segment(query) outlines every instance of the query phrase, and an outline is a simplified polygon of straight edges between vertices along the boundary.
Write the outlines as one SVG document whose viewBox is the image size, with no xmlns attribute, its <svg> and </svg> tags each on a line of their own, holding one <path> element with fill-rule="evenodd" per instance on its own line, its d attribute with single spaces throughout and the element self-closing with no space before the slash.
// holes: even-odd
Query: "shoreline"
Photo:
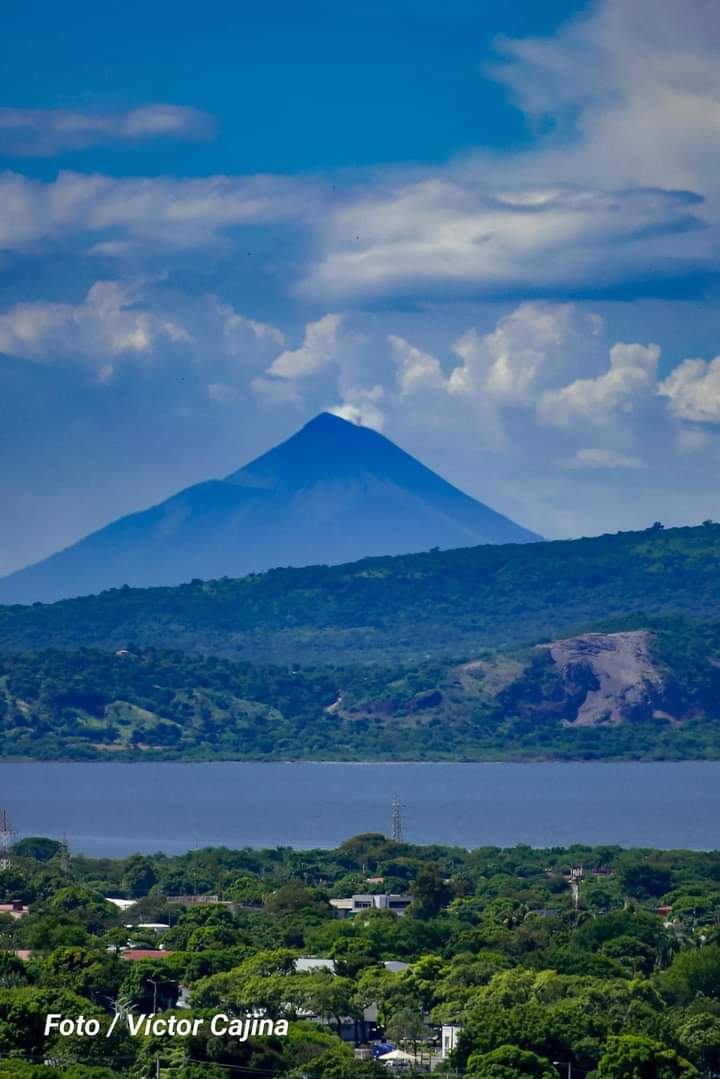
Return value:
<svg viewBox="0 0 720 1079">
<path fill-rule="evenodd" d="M 0 765 L 86 765 L 91 766 L 122 765 L 226 765 L 230 764 L 253 765 L 328 765 L 365 767 L 370 766 L 418 766 L 539 765 L 613 765 L 720 764 L 720 758 L 687 757 L 683 758 L 611 757 L 591 759 L 581 758 L 485 758 L 470 760 L 448 759 L 376 759 L 358 760 L 294 758 L 200 758 L 194 759 L 160 758 L 108 759 L 99 758 L 79 759 L 65 757 L 48 759 L 0 757 Z"/>
</svg>

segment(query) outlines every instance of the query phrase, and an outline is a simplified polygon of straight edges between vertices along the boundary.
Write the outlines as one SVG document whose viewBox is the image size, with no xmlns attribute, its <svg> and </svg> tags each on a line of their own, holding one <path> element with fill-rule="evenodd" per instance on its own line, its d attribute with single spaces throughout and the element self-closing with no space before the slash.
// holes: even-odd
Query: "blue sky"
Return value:
<svg viewBox="0 0 720 1079">
<path fill-rule="evenodd" d="M 720 235 L 720 84 L 716 71 L 720 16 L 714 0 L 597 0 L 593 3 L 405 0 L 250 4 L 126 3 L 25 4 L 6 3 L 0 55 L 0 396 L 6 408 L 0 438 L 0 573 L 19 567 L 126 513 L 209 476 L 230 472 L 325 408 L 379 428 L 474 495 L 546 536 L 567 536 L 720 516 L 710 476 L 717 472 L 720 401 L 718 242 Z"/>
<path fill-rule="evenodd" d="M 483 64 L 493 58 L 493 43 L 498 35 L 549 34 L 581 5 L 575 2 L 501 4 L 491 0 L 394 0 L 351 0 L 340 5 L 332 0 L 256 4 L 211 1 L 199 10 L 195 3 L 76 3 L 65 8 L 49 4 L 30 5 L 9 0 L 4 18 L 4 40 L 0 48 L 6 105 L 36 109 L 123 110 L 159 101 L 189 105 L 208 113 L 217 126 L 217 136 L 187 152 L 187 145 L 148 144 L 128 154 L 124 147 L 101 147 L 31 164 L 34 175 L 52 175 L 57 166 L 108 171 L 118 175 L 280 172 L 292 173 L 410 161 L 441 162 L 464 148 L 515 145 L 528 138 L 527 124 L 500 85 L 483 77 Z"/>
</svg>

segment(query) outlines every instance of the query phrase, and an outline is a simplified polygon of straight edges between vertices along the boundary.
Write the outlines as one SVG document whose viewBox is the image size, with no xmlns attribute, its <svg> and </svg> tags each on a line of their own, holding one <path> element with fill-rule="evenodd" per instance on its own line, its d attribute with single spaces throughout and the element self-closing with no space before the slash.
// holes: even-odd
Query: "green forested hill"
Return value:
<svg viewBox="0 0 720 1079">
<path fill-rule="evenodd" d="M 481 656 L 468 662 L 430 661 L 414 665 L 281 668 L 152 649 L 51 651 L 0 657 L 0 753 L 7 758 L 139 759 L 431 759 L 642 758 L 647 759 L 720 758 L 720 623 L 702 625 L 676 619 L 658 621 L 643 631 L 584 635 L 571 641 Z M 631 689 L 601 683 L 604 670 L 616 655 L 621 674 L 636 653 L 644 665 Z M 551 653 L 559 645 L 566 649 L 579 645 L 570 662 Z"/>
<path fill-rule="evenodd" d="M 611 618 L 632 616 L 640 626 L 646 617 L 682 614 L 707 619 L 720 616 L 720 525 L 708 524 L 698 527 L 615 534 L 588 539 L 523 545 L 489 546 L 365 560 L 342 566 L 274 570 L 261 575 L 153 589 L 117 589 L 95 596 L 30 607 L 0 607 L 0 650 L 6 653 L 45 648 L 122 647 L 129 643 L 246 658 L 263 663 L 348 663 L 395 660 L 414 661 L 431 656 L 471 656 L 483 648 L 501 649 L 564 635 Z"/>
</svg>

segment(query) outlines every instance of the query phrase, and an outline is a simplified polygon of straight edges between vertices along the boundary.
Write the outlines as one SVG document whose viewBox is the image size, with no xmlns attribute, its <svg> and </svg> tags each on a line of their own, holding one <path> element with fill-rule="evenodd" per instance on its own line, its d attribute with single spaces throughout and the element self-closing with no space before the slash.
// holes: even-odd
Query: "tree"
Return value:
<svg viewBox="0 0 720 1079">
<path fill-rule="evenodd" d="M 533 1052 L 514 1045 L 503 1045 L 487 1053 L 474 1053 L 469 1057 L 467 1074 L 485 1079 L 524 1079 L 528 1077 L 535 1079 L 559 1079 L 558 1072 L 549 1060 Z"/>
<path fill-rule="evenodd" d="M 672 875 L 667 868 L 641 860 L 633 860 L 629 857 L 618 866 L 617 878 L 620 886 L 628 896 L 642 900 L 661 896 L 670 889 L 672 882 Z"/>
<path fill-rule="evenodd" d="M 720 1073 L 720 1017 L 705 1013 L 701 1013 L 690 1016 L 677 1030 L 677 1038 L 686 1056 L 699 1068 L 705 1073 Z"/>
<path fill-rule="evenodd" d="M 28 984 L 31 980 L 27 970 L 27 965 L 20 959 L 11 953 L 6 951 L 0 951 L 0 988 L 11 988 Z"/>
<path fill-rule="evenodd" d="M 710 945 L 703 948 L 683 951 L 676 955 L 670 966 L 660 977 L 660 984 L 663 991 L 675 1001 L 682 1004 L 689 1003 L 696 997 L 700 995 L 716 999 L 720 999 L 720 945 Z"/>
<path fill-rule="evenodd" d="M 70 914 L 79 920 L 92 932 L 98 932 L 108 926 L 118 922 L 119 916 L 117 909 L 103 897 L 101 893 L 81 885 L 73 885 L 62 888 L 53 895 L 48 904 L 48 909 Z"/>
<path fill-rule="evenodd" d="M 22 927 L 23 946 L 35 951 L 52 951 L 60 947 L 85 946 L 89 944 L 89 935 L 81 921 L 69 915 L 54 913 L 31 915 L 26 918 Z"/>
<path fill-rule="evenodd" d="M 410 910 L 413 916 L 422 920 L 426 920 L 434 918 L 449 904 L 453 897 L 453 890 L 444 878 L 439 866 L 432 862 L 419 871 L 413 885 L 413 902 Z"/>
<path fill-rule="evenodd" d="M 327 970 L 321 970 L 306 975 L 300 987 L 307 1007 L 310 1011 L 324 1019 L 335 1019 L 338 1035 L 341 1035 L 342 1021 L 347 1018 L 359 1018 L 360 1012 L 353 998 L 353 982 L 348 978 L 338 976 Z"/>
<path fill-rule="evenodd" d="M 153 863 L 143 855 L 136 854 L 128 858 L 125 865 L 124 886 L 129 896 L 135 898 L 146 896 L 156 882 L 157 878 Z"/>
<path fill-rule="evenodd" d="M 128 969 L 120 986 L 119 995 L 132 1001 L 132 1005 L 140 1012 L 148 1013 L 175 1006 L 178 995 L 178 978 L 174 971 L 170 969 L 167 960 L 143 959 L 122 964 Z"/>
<path fill-rule="evenodd" d="M 12 849 L 14 857 L 30 858 L 43 863 L 51 861 L 63 848 L 63 842 L 43 837 L 25 837 L 16 842 Z"/>
<path fill-rule="evenodd" d="M 413 1046 L 413 1052 L 417 1053 L 417 1041 L 428 1036 L 428 1031 L 419 1012 L 409 1008 L 403 1008 L 392 1016 L 386 1025 L 385 1034 L 394 1042 L 406 1043 L 411 1042 Z"/>
<path fill-rule="evenodd" d="M 115 996 L 124 976 L 127 972 L 116 955 L 80 947 L 70 948 L 58 948 L 37 967 L 40 983 L 45 986 L 55 986 L 70 990 L 105 1007 L 109 999 Z"/>
<path fill-rule="evenodd" d="M 275 913 L 294 912 L 304 910 L 312 910 L 318 913 L 329 914 L 329 908 L 320 900 L 315 892 L 307 887 L 302 881 L 295 880 L 287 883 L 268 896 L 265 902 L 265 909 Z"/>
<path fill-rule="evenodd" d="M 598 1079 L 696 1079 L 699 1075 L 697 1069 L 674 1050 L 651 1038 L 644 1035 L 621 1035 L 609 1038 L 607 1050 L 599 1061 L 596 1074 Z"/>
</svg>

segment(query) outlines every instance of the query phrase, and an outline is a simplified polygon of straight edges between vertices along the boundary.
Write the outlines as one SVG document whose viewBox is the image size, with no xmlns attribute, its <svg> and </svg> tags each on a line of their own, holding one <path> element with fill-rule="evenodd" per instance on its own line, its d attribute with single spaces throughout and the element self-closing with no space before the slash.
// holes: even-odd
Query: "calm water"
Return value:
<svg viewBox="0 0 720 1079">
<path fill-rule="evenodd" d="M 396 791 L 404 805 L 406 839 L 466 846 L 529 844 L 535 846 L 565 845 L 574 842 L 703 849 L 720 848 L 720 763 L 516 764 L 264 764 L 227 763 L 103 764 L 66 763 L 0 764 L 0 807 L 5 807 L 19 835 L 67 836 L 72 850 L 95 855 L 119 856 L 134 851 L 180 852 L 196 845 L 330 847 L 362 831 L 390 832 L 392 796 Z"/>
</svg>

